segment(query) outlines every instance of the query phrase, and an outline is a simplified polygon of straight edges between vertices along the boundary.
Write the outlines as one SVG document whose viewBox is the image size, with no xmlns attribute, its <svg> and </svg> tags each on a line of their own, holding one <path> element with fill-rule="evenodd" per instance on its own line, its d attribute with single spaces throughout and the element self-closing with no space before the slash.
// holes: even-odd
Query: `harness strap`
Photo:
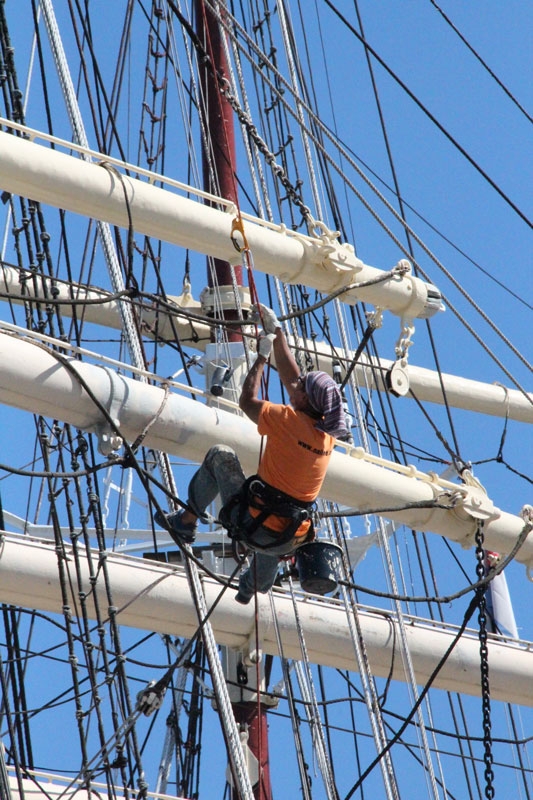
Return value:
<svg viewBox="0 0 533 800">
<path fill-rule="evenodd" d="M 242 541 L 251 549 L 267 550 L 289 544 L 295 537 L 296 532 L 303 522 L 311 518 L 311 510 L 314 503 L 295 499 L 266 483 L 255 474 L 245 481 L 240 491 L 228 500 L 219 513 L 220 522 L 228 531 L 229 537 Z M 270 515 L 287 519 L 287 526 L 281 531 L 271 531 L 276 540 L 269 544 L 254 542 L 254 535 L 259 528 L 268 529 L 263 524 Z M 260 512 L 255 516 L 250 516 L 247 512 L 250 507 Z M 233 514 L 237 508 L 237 515 Z"/>
<path fill-rule="evenodd" d="M 249 495 L 251 499 L 258 497 L 266 503 L 272 506 L 302 509 L 308 510 L 314 506 L 314 501 L 304 501 L 295 498 L 268 484 L 257 475 L 253 475 L 245 481 L 243 488 Z"/>
</svg>

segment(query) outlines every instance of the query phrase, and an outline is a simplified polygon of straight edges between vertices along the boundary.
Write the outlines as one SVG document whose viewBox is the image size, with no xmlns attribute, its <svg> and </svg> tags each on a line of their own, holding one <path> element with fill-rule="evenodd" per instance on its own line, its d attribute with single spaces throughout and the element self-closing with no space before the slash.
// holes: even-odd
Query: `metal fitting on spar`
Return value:
<svg viewBox="0 0 533 800">
<path fill-rule="evenodd" d="M 296 282 L 295 278 L 324 292 L 338 292 L 342 302 L 354 304 L 360 301 L 372 304 L 381 311 L 385 310 L 404 319 L 427 319 L 445 309 L 441 293 L 435 285 L 413 275 L 411 263 L 406 259 L 401 259 L 391 270 L 383 270 L 364 263 L 355 254 L 353 246 L 347 243 L 341 243 L 331 240 L 327 248 L 322 244 L 314 249 L 314 255 L 320 265 L 320 271 L 316 269 L 312 275 L 313 280 L 309 280 L 312 257 L 308 252 L 308 263 L 298 274 L 282 276 L 289 283 Z"/>
<path fill-rule="evenodd" d="M 446 310 L 442 298 L 442 294 L 433 284 L 425 283 L 426 293 L 426 298 L 422 312 L 417 317 L 421 319 L 428 319 L 435 315 L 438 312 Z"/>
<path fill-rule="evenodd" d="M 398 263 L 397 268 L 403 268 L 399 279 L 406 281 L 410 284 L 410 291 L 411 295 L 405 308 L 394 312 L 400 314 L 403 318 L 412 319 L 416 318 L 423 319 L 429 319 L 437 313 L 445 310 L 441 292 L 435 285 L 424 281 L 417 277 L 412 275 L 410 262 L 406 260 L 402 260 Z"/>
</svg>

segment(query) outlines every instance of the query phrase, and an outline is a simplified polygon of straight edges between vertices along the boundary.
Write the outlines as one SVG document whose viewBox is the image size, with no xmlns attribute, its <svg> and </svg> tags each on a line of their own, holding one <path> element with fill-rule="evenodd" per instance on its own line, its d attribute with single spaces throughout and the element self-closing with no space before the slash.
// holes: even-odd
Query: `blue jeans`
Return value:
<svg viewBox="0 0 533 800">
<path fill-rule="evenodd" d="M 201 518 L 210 504 L 220 495 L 222 505 L 240 491 L 245 480 L 245 476 L 237 456 L 233 449 L 224 445 L 216 445 L 207 452 L 203 462 L 191 480 L 188 491 L 188 502 L 191 509 Z M 278 556 L 255 551 L 249 568 L 242 573 L 239 580 L 239 592 L 247 598 L 251 598 L 256 590 L 265 594 L 273 585 L 277 575 L 279 562 Z"/>
</svg>

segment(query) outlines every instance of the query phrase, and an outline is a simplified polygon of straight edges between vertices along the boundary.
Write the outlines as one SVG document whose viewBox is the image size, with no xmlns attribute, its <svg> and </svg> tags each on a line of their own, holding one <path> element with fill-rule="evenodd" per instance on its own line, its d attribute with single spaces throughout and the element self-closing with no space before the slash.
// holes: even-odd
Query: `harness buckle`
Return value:
<svg viewBox="0 0 533 800">
<path fill-rule="evenodd" d="M 219 512 L 220 523 L 227 529 L 230 538 L 244 543 L 249 549 L 268 552 L 282 547 L 281 557 L 295 549 L 295 534 L 304 521 L 312 518 L 312 503 L 300 502 L 270 486 L 255 474 L 245 481 L 240 491 L 226 502 Z M 286 525 L 282 531 L 274 531 L 263 524 L 271 515 L 286 520 Z M 310 530 L 299 544 L 309 541 L 313 536 L 313 526 L 311 521 Z M 251 507 L 259 513 L 255 516 L 249 513 Z M 265 535 L 271 537 L 272 542 L 264 541 Z"/>
</svg>

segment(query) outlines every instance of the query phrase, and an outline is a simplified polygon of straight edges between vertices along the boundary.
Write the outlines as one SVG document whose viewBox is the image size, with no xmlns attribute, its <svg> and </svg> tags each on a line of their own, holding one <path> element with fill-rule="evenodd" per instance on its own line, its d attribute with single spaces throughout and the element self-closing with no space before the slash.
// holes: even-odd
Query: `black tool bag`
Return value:
<svg viewBox="0 0 533 800">
<path fill-rule="evenodd" d="M 244 482 L 241 491 L 228 500 L 219 512 L 220 523 L 227 529 L 230 538 L 243 542 L 249 549 L 266 551 L 287 545 L 287 553 L 293 549 L 295 534 L 302 523 L 311 518 L 314 503 L 297 500 L 266 483 L 255 474 Z M 263 524 L 271 515 L 287 520 L 286 527 L 281 531 L 272 530 Z M 313 539 L 312 522 L 308 535 L 302 538 L 301 544 Z M 271 535 L 272 542 L 265 542 L 265 531 Z M 260 512 L 255 517 L 250 514 L 250 507 Z"/>
</svg>

